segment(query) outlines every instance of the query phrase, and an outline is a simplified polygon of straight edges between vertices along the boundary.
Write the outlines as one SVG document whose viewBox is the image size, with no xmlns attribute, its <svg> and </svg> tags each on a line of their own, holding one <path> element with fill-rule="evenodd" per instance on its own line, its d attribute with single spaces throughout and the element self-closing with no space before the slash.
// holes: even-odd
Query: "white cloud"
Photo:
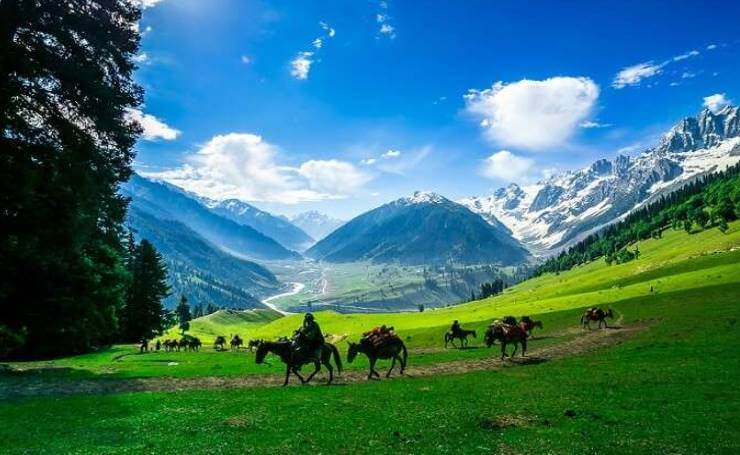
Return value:
<svg viewBox="0 0 740 455">
<path fill-rule="evenodd" d="M 535 163 L 533 160 L 515 155 L 506 150 L 501 150 L 485 159 L 482 168 L 482 173 L 485 177 L 493 179 L 500 179 L 508 181 L 519 181 L 527 179 L 535 167 Z"/>
<path fill-rule="evenodd" d="M 585 121 L 578 125 L 582 128 L 590 129 L 591 128 L 606 128 L 611 126 L 611 124 L 607 123 L 601 123 L 594 121 Z"/>
<path fill-rule="evenodd" d="M 140 64 L 145 64 L 149 63 L 150 59 L 147 53 L 146 52 L 142 52 L 142 53 L 136 55 L 131 59 L 136 63 Z"/>
<path fill-rule="evenodd" d="M 327 194 L 348 194 L 353 192 L 361 187 L 371 179 L 368 175 L 355 168 L 352 164 L 334 159 L 329 160 L 310 160 L 300 165 L 298 172 L 301 176 L 305 177 L 308 182 L 308 186 L 312 189 Z"/>
<path fill-rule="evenodd" d="M 242 55 L 240 58 L 241 63 L 245 64 L 249 64 L 253 61 L 252 60 L 249 56 L 246 55 Z"/>
<path fill-rule="evenodd" d="M 313 56 L 313 52 L 300 52 L 291 62 L 291 75 L 300 80 L 305 80 L 308 78 L 311 67 L 313 60 L 310 58 Z"/>
<path fill-rule="evenodd" d="M 563 144 L 572 136 L 580 124 L 588 118 L 599 96 L 599 88 L 591 79 L 583 77 L 554 77 L 542 81 L 522 80 L 513 83 L 495 82 L 491 88 L 483 90 L 469 90 L 465 96 L 467 112 L 481 119 L 481 125 L 488 139 L 497 144 L 521 147 L 534 150 L 544 149 Z"/>
<path fill-rule="evenodd" d="M 134 0 L 134 3 L 140 5 L 142 9 L 145 9 L 150 8 L 155 6 L 163 0 Z"/>
<path fill-rule="evenodd" d="M 317 49 L 321 49 L 323 42 L 321 38 L 316 38 L 312 43 L 313 47 Z"/>
<path fill-rule="evenodd" d="M 696 56 L 700 55 L 700 52 L 696 50 L 692 50 L 683 54 L 673 57 L 673 61 L 679 61 L 687 59 Z"/>
<path fill-rule="evenodd" d="M 389 149 L 389 150 L 380 156 L 383 158 L 388 159 L 392 159 L 397 158 L 401 156 L 401 152 L 397 150 Z"/>
<path fill-rule="evenodd" d="M 343 198 L 369 181 L 371 177 L 356 169 L 352 164 L 337 160 L 311 160 L 294 167 L 278 164 L 279 152 L 277 147 L 265 141 L 259 135 L 244 133 L 231 133 L 213 137 L 196 152 L 186 158 L 186 164 L 179 168 L 145 175 L 162 179 L 199 195 L 219 200 L 234 198 L 246 201 L 274 202 L 287 204 Z"/>
<path fill-rule="evenodd" d="M 140 124 L 143 130 L 142 137 L 146 140 L 155 140 L 159 139 L 170 140 L 174 140 L 180 135 L 180 131 L 169 126 L 151 114 L 145 114 L 139 109 L 128 109 L 126 113 L 127 118 L 135 121 Z"/>
<path fill-rule="evenodd" d="M 681 76 L 682 79 L 687 79 L 696 77 L 696 75 L 695 73 L 687 72 L 683 72 Z"/>
<path fill-rule="evenodd" d="M 715 44 L 711 44 L 705 47 L 707 48 L 705 49 L 709 50 L 713 50 L 717 48 L 718 46 Z"/>
<path fill-rule="evenodd" d="M 328 37 L 331 38 L 335 37 L 336 33 L 335 29 L 330 26 L 326 23 L 324 22 L 320 22 L 319 24 L 324 31 L 326 31 Z"/>
<path fill-rule="evenodd" d="M 395 27 L 390 23 L 391 17 L 384 11 L 388 11 L 388 3 L 382 1 L 378 4 L 382 12 L 376 13 L 376 21 L 379 25 L 379 33 L 381 36 L 385 36 L 393 40 L 396 36 L 395 31 Z"/>
<path fill-rule="evenodd" d="M 375 158 L 368 158 L 360 161 L 361 164 L 367 166 L 375 164 L 377 161 L 377 159 Z"/>
<path fill-rule="evenodd" d="M 724 93 L 719 93 L 704 97 L 704 101 L 703 106 L 708 109 L 714 113 L 721 111 L 725 107 L 731 104 L 731 100 L 726 97 Z"/>
<path fill-rule="evenodd" d="M 655 64 L 651 61 L 623 68 L 615 77 L 612 83 L 612 87 L 619 89 L 629 86 L 634 86 L 639 85 L 642 80 L 655 76 L 661 73 L 665 63 Z"/>
<path fill-rule="evenodd" d="M 380 33 L 383 34 L 387 35 L 391 38 L 395 38 L 395 29 L 392 25 L 385 23 L 387 24 L 382 24 L 379 30 Z"/>
</svg>

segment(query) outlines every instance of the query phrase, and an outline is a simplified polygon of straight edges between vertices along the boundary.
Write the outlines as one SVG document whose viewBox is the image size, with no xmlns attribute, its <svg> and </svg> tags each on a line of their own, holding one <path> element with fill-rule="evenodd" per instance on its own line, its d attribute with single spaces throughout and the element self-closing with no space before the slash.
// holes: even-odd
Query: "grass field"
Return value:
<svg viewBox="0 0 740 455">
<path fill-rule="evenodd" d="M 549 275 L 525 282 L 497 297 L 452 308 L 421 313 L 344 315 L 322 312 L 317 315 L 324 331 L 356 337 L 359 332 L 379 323 L 394 324 L 413 351 L 440 345 L 440 337 L 453 318 L 480 330 L 494 317 L 532 313 L 545 320 L 545 330 L 531 344 L 534 349 L 581 335 L 574 327 L 582 307 L 594 305 L 612 306 L 621 317 L 623 326 L 641 329 L 610 347 L 562 359 L 505 369 L 324 387 L 260 388 L 37 397 L 5 400 L 0 405 L 2 452 L 77 453 L 205 452 L 210 453 L 266 453 L 305 452 L 368 453 L 382 450 L 404 453 L 735 453 L 740 444 L 740 337 L 737 326 L 740 315 L 740 226 L 735 222 L 726 236 L 715 230 L 694 234 L 668 231 L 662 240 L 642 242 L 640 260 L 609 267 L 601 260 L 559 275 Z M 0 386 L 30 380 L 53 383 L 81 377 L 108 378 L 239 375 L 277 371 L 279 366 L 255 366 L 249 354 L 203 352 L 172 354 L 175 366 L 163 354 L 131 355 L 134 347 L 118 346 L 102 352 L 49 362 L 10 365 L 28 371 L 0 377 Z M 270 337 L 289 333 L 300 322 L 297 315 L 264 322 L 247 321 L 243 337 Z M 418 352 L 410 357 L 412 365 L 492 355 L 488 349 Z M 215 316 L 198 328 L 203 337 L 219 332 L 221 323 L 228 323 L 228 331 L 243 327 L 231 317 Z"/>
</svg>

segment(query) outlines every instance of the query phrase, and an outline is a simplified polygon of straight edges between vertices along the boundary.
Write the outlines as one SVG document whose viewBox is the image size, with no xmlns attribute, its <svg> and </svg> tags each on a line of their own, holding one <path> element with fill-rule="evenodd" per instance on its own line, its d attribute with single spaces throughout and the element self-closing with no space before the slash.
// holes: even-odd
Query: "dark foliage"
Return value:
<svg viewBox="0 0 740 455">
<path fill-rule="evenodd" d="M 127 273 L 123 263 L 120 226 L 126 212 L 126 200 L 118 194 L 118 184 L 130 177 L 133 146 L 140 127 L 128 119 L 127 110 L 141 103 L 142 91 L 132 80 L 133 58 L 139 47 L 139 35 L 135 28 L 140 16 L 139 6 L 125 0 L 0 0 L 0 216 L 0 326 L 17 344 L 10 354 L 16 357 L 58 355 L 84 351 L 108 341 L 118 332 L 116 316 L 124 301 Z"/>
</svg>

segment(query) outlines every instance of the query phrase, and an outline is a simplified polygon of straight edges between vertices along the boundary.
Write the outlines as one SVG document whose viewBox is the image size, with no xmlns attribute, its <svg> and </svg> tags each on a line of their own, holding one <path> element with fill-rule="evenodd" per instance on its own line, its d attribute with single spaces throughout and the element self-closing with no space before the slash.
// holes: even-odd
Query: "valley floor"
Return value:
<svg viewBox="0 0 740 455">
<path fill-rule="evenodd" d="M 736 222 L 726 236 L 714 230 L 691 235 L 670 231 L 663 239 L 641 243 L 641 259 L 609 268 L 600 260 L 565 273 L 529 280 L 492 299 L 434 311 L 385 315 L 318 313 L 323 330 L 354 340 L 360 331 L 381 321 L 394 324 L 410 348 L 408 376 L 365 382 L 366 363 L 354 362 L 332 388 L 323 386 L 323 373 L 315 386 L 268 387 L 280 381 L 282 368 L 274 358 L 271 366 L 257 366 L 249 353 L 215 353 L 207 345 L 201 353 L 136 354 L 132 346 L 120 346 L 96 353 L 56 361 L 9 364 L 11 372 L 0 375 L 0 451 L 10 453 L 262 453 L 309 452 L 362 453 L 385 451 L 404 453 L 735 453 L 740 444 L 740 336 L 737 325 L 740 315 L 740 226 Z M 441 337 L 452 318 L 480 332 L 494 317 L 527 312 L 544 321 L 544 329 L 531 340 L 528 360 L 498 361 L 499 348 L 441 349 Z M 254 318 L 236 323 L 232 314 L 214 315 L 199 329 L 204 337 L 218 332 L 217 318 L 228 331 L 242 326 L 245 337 L 284 335 L 299 322 L 299 316 Z M 594 305 L 611 306 L 618 316 L 615 329 L 583 331 L 577 324 L 583 308 Z"/>
</svg>

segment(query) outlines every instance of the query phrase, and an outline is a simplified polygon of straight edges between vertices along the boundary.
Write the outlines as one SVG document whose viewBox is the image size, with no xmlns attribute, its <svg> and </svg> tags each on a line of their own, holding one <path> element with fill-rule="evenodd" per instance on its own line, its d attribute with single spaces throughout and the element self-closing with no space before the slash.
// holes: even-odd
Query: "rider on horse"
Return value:
<svg viewBox="0 0 740 455">
<path fill-rule="evenodd" d="M 319 358 L 318 351 L 324 343 L 324 337 L 322 332 L 312 313 L 306 313 L 302 326 L 296 331 L 296 334 L 293 339 L 293 349 L 295 353 L 299 353 L 307 355 L 314 355 Z"/>
<path fill-rule="evenodd" d="M 452 324 L 450 329 L 450 333 L 454 336 L 459 336 L 461 333 L 462 329 L 460 325 L 458 320 L 454 320 Z"/>
</svg>

